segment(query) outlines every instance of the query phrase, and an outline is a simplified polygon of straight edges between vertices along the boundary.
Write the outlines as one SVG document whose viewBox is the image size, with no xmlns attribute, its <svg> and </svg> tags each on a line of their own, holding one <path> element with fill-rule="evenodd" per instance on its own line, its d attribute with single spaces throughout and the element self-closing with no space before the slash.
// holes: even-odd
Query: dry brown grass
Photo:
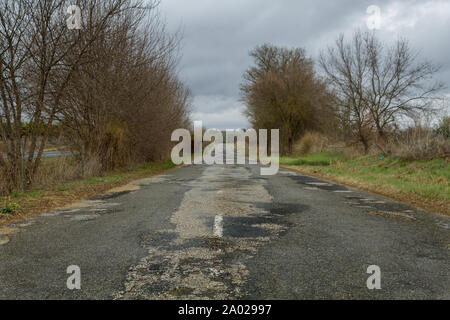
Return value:
<svg viewBox="0 0 450 320">
<path fill-rule="evenodd" d="M 80 178 L 81 169 L 78 163 L 71 157 L 62 157 L 58 158 L 48 159 L 43 160 L 42 164 L 39 169 L 34 181 L 33 188 L 45 188 L 57 184 L 57 183 L 64 182 Z"/>
<path fill-rule="evenodd" d="M 406 160 L 426 160 L 444 157 L 450 155 L 450 139 L 446 138 L 442 134 L 437 134 L 428 128 L 424 128 L 420 126 L 416 126 L 403 132 L 392 141 L 389 146 L 390 152 L 393 156 Z"/>
<path fill-rule="evenodd" d="M 0 197 L 0 207 L 4 207 L 11 203 L 17 209 L 15 213 L 10 215 L 0 215 L 0 225 L 24 219 L 34 214 L 48 212 L 57 208 L 63 207 L 74 202 L 79 201 L 127 184 L 135 180 L 156 175 L 175 167 L 170 161 L 165 162 L 151 163 L 132 169 L 128 169 L 115 171 L 100 177 L 87 178 L 52 184 L 53 179 L 57 179 L 54 176 L 45 180 L 46 186 L 24 193 L 17 193 L 13 195 Z M 67 178 L 70 174 L 64 177 Z"/>
<path fill-rule="evenodd" d="M 324 151 L 326 147 L 331 143 L 328 138 L 322 134 L 312 131 L 308 131 L 300 140 L 300 141 L 295 144 L 293 148 L 293 153 L 300 155 L 305 155 L 309 153 L 319 153 Z"/>
</svg>

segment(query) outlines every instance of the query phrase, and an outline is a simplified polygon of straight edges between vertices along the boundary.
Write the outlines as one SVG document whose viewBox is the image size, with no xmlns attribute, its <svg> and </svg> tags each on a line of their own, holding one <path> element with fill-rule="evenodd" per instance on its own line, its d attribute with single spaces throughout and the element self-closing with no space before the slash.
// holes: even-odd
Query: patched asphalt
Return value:
<svg viewBox="0 0 450 320">
<path fill-rule="evenodd" d="M 138 181 L 110 193 L 98 196 L 0 229 L 0 299 L 450 299 L 450 218 L 423 211 L 363 192 L 284 169 L 275 176 L 260 176 L 259 166 L 200 166 L 184 166 L 161 175 Z M 365 284 L 369 276 L 366 272 L 369 265 L 378 265 L 381 270 L 381 290 L 369 290 Z M 81 269 L 81 290 L 67 290 L 67 266 L 76 265 Z"/>
</svg>

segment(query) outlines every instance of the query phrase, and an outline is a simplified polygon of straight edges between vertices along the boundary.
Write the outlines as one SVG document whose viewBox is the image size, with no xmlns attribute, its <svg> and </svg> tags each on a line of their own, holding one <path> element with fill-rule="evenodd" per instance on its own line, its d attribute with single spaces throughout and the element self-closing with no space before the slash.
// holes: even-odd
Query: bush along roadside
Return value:
<svg viewBox="0 0 450 320">
<path fill-rule="evenodd" d="M 41 189 L 35 189 L 21 193 L 17 192 L 8 196 L 0 197 L 0 224 L 22 219 L 27 217 L 33 214 L 46 212 L 95 195 L 126 184 L 136 180 L 159 174 L 176 166 L 170 161 L 162 161 L 149 163 L 130 169 L 117 170 L 100 176 L 74 180 L 56 184 L 50 187 L 45 187 Z"/>
</svg>

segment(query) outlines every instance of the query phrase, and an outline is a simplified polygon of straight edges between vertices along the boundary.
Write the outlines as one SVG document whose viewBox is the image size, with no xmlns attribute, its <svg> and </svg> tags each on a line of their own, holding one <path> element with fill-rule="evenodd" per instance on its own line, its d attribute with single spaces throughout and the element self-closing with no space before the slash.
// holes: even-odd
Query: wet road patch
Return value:
<svg viewBox="0 0 450 320">
<path fill-rule="evenodd" d="M 296 204 L 298 203 L 274 203 L 272 207 L 269 209 L 271 214 L 277 216 L 282 216 L 289 215 L 297 213 L 301 213 L 309 209 L 310 207 L 311 206 Z"/>
<path fill-rule="evenodd" d="M 226 237 L 246 238 L 251 237 L 266 237 L 271 236 L 269 232 L 260 227 L 246 223 L 238 218 L 231 218 L 234 220 L 230 221 L 227 219 L 225 220 L 225 224 L 223 236 Z"/>
</svg>

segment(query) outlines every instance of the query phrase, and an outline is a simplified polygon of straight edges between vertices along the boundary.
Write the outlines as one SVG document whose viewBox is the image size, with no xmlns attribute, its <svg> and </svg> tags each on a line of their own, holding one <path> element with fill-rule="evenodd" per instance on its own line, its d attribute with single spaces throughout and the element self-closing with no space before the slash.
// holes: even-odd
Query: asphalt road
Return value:
<svg viewBox="0 0 450 320">
<path fill-rule="evenodd" d="M 283 169 L 275 176 L 260 176 L 258 166 L 184 166 L 163 175 L 137 181 L 128 186 L 98 197 L 0 229 L 0 299 L 450 299 L 450 218 L 421 211 L 371 195 Z M 369 265 L 378 265 L 381 270 L 381 290 L 369 290 L 366 285 Z M 69 276 L 66 271 L 69 265 L 79 266 L 81 271 L 81 290 L 68 290 L 66 283 Z"/>
<path fill-rule="evenodd" d="M 70 156 L 71 154 L 71 152 L 69 151 L 48 151 L 43 153 L 42 158 L 55 158 L 65 156 Z"/>
<path fill-rule="evenodd" d="M 68 151 L 47 151 L 42 153 L 42 158 L 55 158 L 65 156 L 70 156 L 72 152 Z M 33 157 L 37 157 L 38 153 L 36 152 Z M 26 160 L 29 157 L 27 153 L 25 156 Z M 4 158 L 6 158 L 6 155 L 3 155 Z"/>
</svg>

